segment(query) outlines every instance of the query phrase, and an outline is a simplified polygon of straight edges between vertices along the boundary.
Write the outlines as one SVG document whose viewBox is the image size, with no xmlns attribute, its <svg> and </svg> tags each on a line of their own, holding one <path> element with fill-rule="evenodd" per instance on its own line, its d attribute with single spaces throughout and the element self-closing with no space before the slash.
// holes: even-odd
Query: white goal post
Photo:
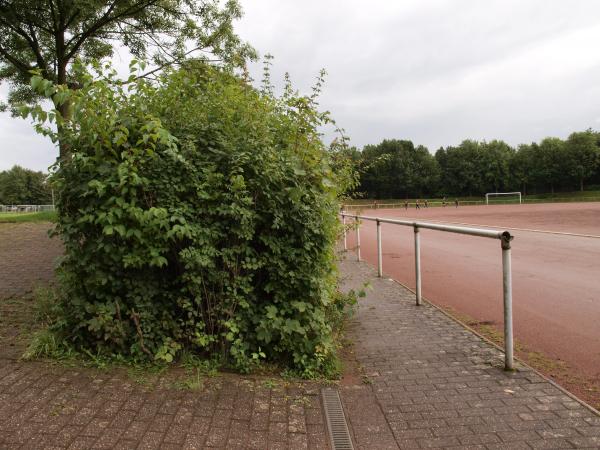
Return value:
<svg viewBox="0 0 600 450">
<path fill-rule="evenodd" d="M 492 196 L 511 195 L 518 195 L 520 205 L 521 203 L 522 205 L 522 197 L 521 192 L 495 192 L 493 193 L 487 193 L 485 194 L 486 200 L 486 205 L 489 205 L 489 197 Z"/>
</svg>

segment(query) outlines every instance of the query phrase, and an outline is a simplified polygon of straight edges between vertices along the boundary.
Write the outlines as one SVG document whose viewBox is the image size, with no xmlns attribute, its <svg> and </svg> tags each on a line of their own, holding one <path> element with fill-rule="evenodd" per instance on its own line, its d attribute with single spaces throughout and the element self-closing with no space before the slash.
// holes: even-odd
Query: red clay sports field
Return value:
<svg viewBox="0 0 600 450">
<path fill-rule="evenodd" d="M 363 209 L 361 215 L 432 221 L 508 230 L 515 237 L 512 244 L 514 338 L 530 349 L 540 351 L 550 358 L 562 360 L 586 377 L 600 378 L 600 202 L 559 204 L 454 206 L 414 209 Z M 501 330 L 503 319 L 501 252 L 500 242 L 496 240 L 421 229 L 422 292 L 425 298 L 438 305 L 452 308 L 479 321 L 490 321 Z M 383 273 L 414 289 L 414 241 L 412 228 L 382 223 Z M 364 221 L 361 226 L 361 257 L 376 267 L 377 261 L 375 222 Z M 355 232 L 348 232 L 348 249 L 355 247 Z"/>
</svg>

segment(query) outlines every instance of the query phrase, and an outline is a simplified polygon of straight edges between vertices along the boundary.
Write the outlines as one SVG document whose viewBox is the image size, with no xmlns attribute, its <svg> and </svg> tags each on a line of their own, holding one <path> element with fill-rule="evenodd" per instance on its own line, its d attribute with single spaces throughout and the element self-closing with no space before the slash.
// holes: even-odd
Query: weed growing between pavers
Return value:
<svg viewBox="0 0 600 450">
<path fill-rule="evenodd" d="M 68 97 L 73 106 L 72 121 L 63 121 L 56 111 L 29 110 L 32 116 L 42 122 L 48 118 L 59 121 L 61 133 L 43 130 L 69 148 L 70 158 L 63 161 L 53 177 L 58 209 L 57 231 L 65 243 L 66 253 L 60 269 L 61 288 L 53 321 L 30 348 L 29 356 L 77 352 L 98 363 L 112 359 L 136 362 L 174 362 L 184 351 L 205 358 L 217 358 L 222 364 L 247 373 L 265 361 L 276 363 L 304 377 L 330 376 L 339 371 L 336 355 L 338 329 L 355 297 L 337 293 L 334 245 L 340 231 L 337 196 L 348 184 L 346 170 L 333 170 L 337 150 L 325 147 L 320 138 L 319 127 L 330 122 L 329 116 L 316 110 L 321 78 L 310 96 L 298 96 L 288 83 L 281 98 L 273 97 L 268 75 L 262 92 L 229 72 L 191 61 L 184 70 L 167 72 L 158 83 L 136 78 L 134 72 L 127 85 L 117 82 L 114 73 L 100 71 L 98 79 L 80 72 L 82 88 L 74 93 L 35 77 L 31 85 L 40 86 L 58 102 Z"/>
</svg>

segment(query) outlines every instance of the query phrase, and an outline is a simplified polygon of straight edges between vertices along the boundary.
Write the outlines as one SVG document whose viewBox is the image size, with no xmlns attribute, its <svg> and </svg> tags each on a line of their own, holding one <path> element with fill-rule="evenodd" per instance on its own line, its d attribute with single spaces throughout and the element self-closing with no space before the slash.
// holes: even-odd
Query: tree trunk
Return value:
<svg viewBox="0 0 600 450">
<path fill-rule="evenodd" d="M 62 129 L 62 125 L 58 124 L 57 129 L 59 137 L 59 161 L 65 161 L 68 157 L 70 152 L 67 144 L 60 137 Z M 68 101 L 58 107 L 57 109 L 60 114 L 65 120 L 69 120 L 71 116 L 71 106 L 70 101 Z"/>
<path fill-rule="evenodd" d="M 54 36 L 56 48 L 57 69 L 57 85 L 67 87 L 67 74 L 68 58 L 66 54 L 65 35 L 65 29 L 64 24 L 66 19 L 61 12 L 58 18 L 58 29 Z M 71 117 L 71 103 L 68 99 L 67 101 L 58 106 L 57 109 L 64 121 L 68 121 Z M 68 146 L 60 139 L 61 129 L 60 124 L 57 128 L 59 136 L 59 161 L 64 161 L 67 159 L 69 152 Z"/>
<path fill-rule="evenodd" d="M 57 84 L 67 87 L 67 61 L 59 59 L 59 63 L 57 71 Z M 69 150 L 67 144 L 60 139 L 61 129 L 61 125 L 58 125 L 57 129 L 59 136 L 59 161 L 65 161 L 69 154 Z M 71 103 L 69 99 L 57 107 L 57 109 L 64 121 L 70 120 L 71 116 Z"/>
<path fill-rule="evenodd" d="M 584 190 L 584 181 L 582 176 L 580 179 L 580 191 L 583 192 Z"/>
</svg>

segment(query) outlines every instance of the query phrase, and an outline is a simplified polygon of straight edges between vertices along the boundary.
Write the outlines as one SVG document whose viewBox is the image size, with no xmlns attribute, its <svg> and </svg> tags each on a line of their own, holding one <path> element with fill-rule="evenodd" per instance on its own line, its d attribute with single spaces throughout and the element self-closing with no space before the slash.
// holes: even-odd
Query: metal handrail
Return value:
<svg viewBox="0 0 600 450">
<path fill-rule="evenodd" d="M 344 250 L 348 250 L 347 243 L 346 217 L 353 218 L 356 230 L 356 245 L 357 261 L 361 261 L 360 246 L 360 220 L 373 221 L 377 223 L 377 243 L 378 277 L 383 276 L 381 223 L 386 223 L 396 225 L 412 227 L 414 232 L 415 258 L 415 289 L 416 305 L 420 306 L 422 302 L 420 245 L 420 228 L 495 239 L 499 239 L 501 243 L 502 255 L 503 279 L 504 327 L 505 357 L 505 370 L 513 370 L 514 365 L 513 348 L 512 294 L 511 244 L 514 237 L 507 231 L 457 226 L 407 220 L 400 220 L 349 214 L 342 211 L 341 214 L 344 227 Z"/>
</svg>

